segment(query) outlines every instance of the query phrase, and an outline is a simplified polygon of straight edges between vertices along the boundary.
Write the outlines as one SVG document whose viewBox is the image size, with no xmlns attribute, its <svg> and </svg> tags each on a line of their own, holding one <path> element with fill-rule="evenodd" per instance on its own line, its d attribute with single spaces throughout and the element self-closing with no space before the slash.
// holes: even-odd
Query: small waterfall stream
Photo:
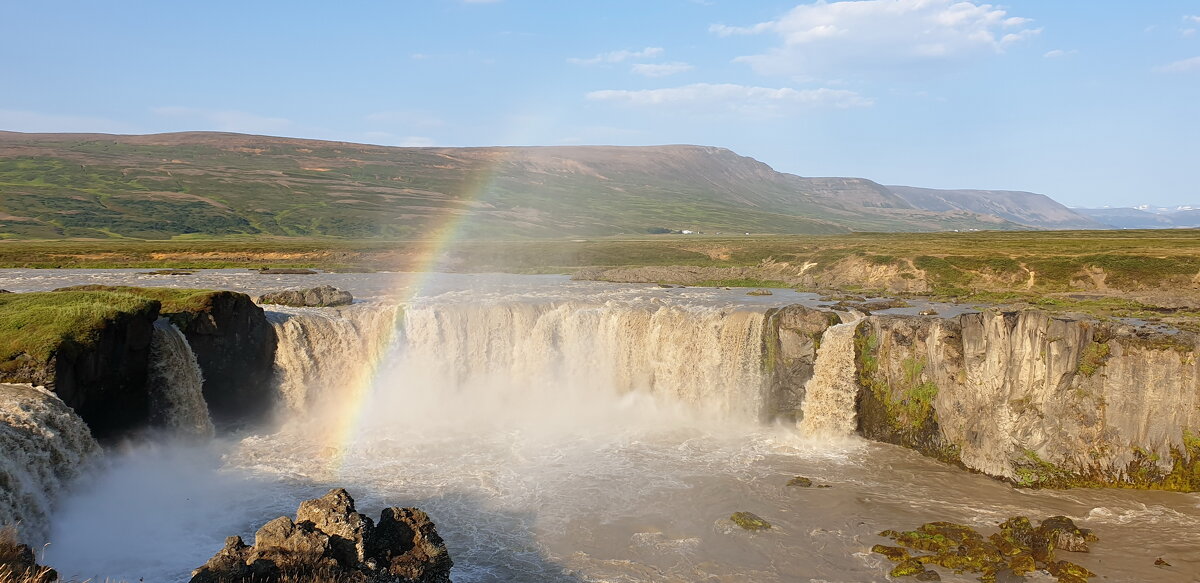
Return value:
<svg viewBox="0 0 1200 583">
<path fill-rule="evenodd" d="M 856 430 L 856 412 L 855 403 L 858 391 L 856 379 L 854 335 L 862 316 L 856 315 L 849 321 L 829 327 L 824 333 L 821 344 L 817 352 L 813 376 L 805 386 L 805 398 L 801 407 L 803 415 L 798 427 L 806 436 L 827 438 L 849 436 Z"/>
<path fill-rule="evenodd" d="M 151 364 L 148 378 L 151 400 L 151 408 L 159 424 L 180 434 L 200 438 L 208 438 L 214 436 L 214 427 L 202 392 L 203 384 L 202 372 L 194 354 L 182 332 L 165 317 L 155 321 L 151 346 Z"/>
</svg>

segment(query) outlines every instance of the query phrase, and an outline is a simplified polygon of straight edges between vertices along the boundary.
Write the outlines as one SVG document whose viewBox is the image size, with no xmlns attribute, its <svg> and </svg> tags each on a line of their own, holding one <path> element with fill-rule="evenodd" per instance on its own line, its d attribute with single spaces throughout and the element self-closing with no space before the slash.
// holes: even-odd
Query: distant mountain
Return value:
<svg viewBox="0 0 1200 583">
<path fill-rule="evenodd" d="M 1125 229 L 1188 228 L 1200 228 L 1200 211 L 1190 206 L 1178 207 L 1178 209 L 1166 209 L 1145 205 L 1139 208 L 1078 208 L 1073 210 L 1111 227 Z"/>
<path fill-rule="evenodd" d="M 930 211 L 945 212 L 962 211 L 998 217 L 1014 223 L 1040 229 L 1100 229 L 1109 228 L 1104 223 L 1086 215 L 1082 215 L 1044 195 L 1029 192 L 990 190 L 945 190 L 900 186 L 888 186 L 887 188 L 913 206 Z"/>
<path fill-rule="evenodd" d="M 452 225 L 455 236 L 480 238 L 632 235 L 669 229 L 724 233 L 836 233 L 852 231 L 920 231 L 982 229 L 1091 228 L 1098 225 L 1039 195 L 985 191 L 939 191 L 883 186 L 863 178 L 808 178 L 777 172 L 765 164 L 722 148 L 697 146 L 609 147 L 404 148 L 211 132 L 126 136 L 87 134 L 27 134 L 0 131 L 0 238 L 155 238 L 234 235 L 325 236 L 356 238 L 432 238 Z"/>
</svg>

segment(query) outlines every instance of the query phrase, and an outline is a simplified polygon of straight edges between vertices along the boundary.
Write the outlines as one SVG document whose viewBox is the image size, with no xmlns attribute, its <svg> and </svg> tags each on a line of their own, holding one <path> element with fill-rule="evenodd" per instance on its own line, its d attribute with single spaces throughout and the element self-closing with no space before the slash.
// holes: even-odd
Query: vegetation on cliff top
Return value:
<svg viewBox="0 0 1200 583">
<path fill-rule="evenodd" d="M 137 314 L 158 310 L 158 301 L 124 293 L 97 291 L 70 291 L 9 294 L 0 294 L 0 368 L 17 358 L 45 363 L 64 341 L 87 346 L 96 340 L 96 335 L 106 323 L 123 314 Z"/>
<path fill-rule="evenodd" d="M 201 311 L 209 307 L 215 294 L 224 293 L 219 291 L 204 289 L 149 287 L 117 286 L 94 285 L 94 284 L 61 288 L 55 292 L 81 291 L 106 292 L 125 294 L 159 301 L 161 305 L 160 312 L 166 314 Z"/>
</svg>

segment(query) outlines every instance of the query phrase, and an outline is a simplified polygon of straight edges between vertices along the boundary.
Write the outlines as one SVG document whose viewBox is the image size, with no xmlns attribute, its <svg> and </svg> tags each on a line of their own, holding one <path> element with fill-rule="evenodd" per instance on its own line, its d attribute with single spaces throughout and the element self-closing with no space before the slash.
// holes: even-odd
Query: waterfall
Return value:
<svg viewBox="0 0 1200 583">
<path fill-rule="evenodd" d="M 804 434 L 811 437 L 840 437 L 852 434 L 856 428 L 856 404 L 857 392 L 854 335 L 862 315 L 855 315 L 849 321 L 829 327 L 824 333 L 816 357 L 813 376 L 805 386 L 805 397 L 801 407 L 803 415 L 799 427 Z"/>
<path fill-rule="evenodd" d="M 183 435 L 205 438 L 213 437 L 214 429 L 202 391 L 203 380 L 201 371 L 195 356 L 182 332 L 166 318 L 159 318 L 154 325 L 151 347 L 151 364 L 148 377 L 151 399 L 151 409 L 158 425 L 168 428 Z"/>
<path fill-rule="evenodd" d="M 77 415 L 51 392 L 28 385 L 0 384 L 0 525 L 17 524 L 22 540 L 38 545 L 48 536 L 48 520 L 55 499 L 82 470 L 85 464 L 100 450 L 86 425 Z"/>
<path fill-rule="evenodd" d="M 328 404 L 353 399 L 346 391 L 363 391 L 390 344 L 395 331 L 398 306 L 371 304 L 357 304 L 346 308 L 287 308 L 273 306 L 265 313 L 275 328 L 278 340 L 275 364 L 279 396 L 284 410 L 294 413 L 310 412 L 321 403 Z"/>
<path fill-rule="evenodd" d="M 546 407 L 548 401 L 569 404 L 589 403 L 599 395 L 618 396 L 637 393 L 728 418 L 757 420 L 763 407 L 762 336 L 764 313 L 751 309 L 608 302 L 602 305 L 568 301 L 563 303 L 503 302 L 480 304 L 429 303 L 405 311 L 403 348 L 406 359 L 413 365 L 402 375 L 411 376 L 417 367 L 424 370 L 430 385 L 474 394 L 476 400 L 492 400 L 497 407 Z M 587 404 L 574 411 L 586 415 Z"/>
</svg>

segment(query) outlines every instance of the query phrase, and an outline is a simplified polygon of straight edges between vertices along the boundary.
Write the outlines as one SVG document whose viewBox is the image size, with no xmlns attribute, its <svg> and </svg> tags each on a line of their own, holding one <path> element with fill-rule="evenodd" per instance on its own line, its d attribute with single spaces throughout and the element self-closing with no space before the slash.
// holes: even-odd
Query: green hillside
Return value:
<svg viewBox="0 0 1200 583">
<path fill-rule="evenodd" d="M 645 234 L 658 228 L 722 233 L 834 234 L 855 231 L 911 231 L 1027 228 L 995 216 L 962 211 L 940 212 L 918 209 L 873 181 L 851 178 L 805 178 L 776 172 L 766 165 L 723 149 L 697 146 L 492 148 L 402 148 L 221 133 L 192 133 L 131 136 L 0 133 L 0 239 L 117 238 L 155 239 L 246 235 L 397 239 L 423 238 L 452 223 L 462 238 L 532 238 Z"/>
</svg>

